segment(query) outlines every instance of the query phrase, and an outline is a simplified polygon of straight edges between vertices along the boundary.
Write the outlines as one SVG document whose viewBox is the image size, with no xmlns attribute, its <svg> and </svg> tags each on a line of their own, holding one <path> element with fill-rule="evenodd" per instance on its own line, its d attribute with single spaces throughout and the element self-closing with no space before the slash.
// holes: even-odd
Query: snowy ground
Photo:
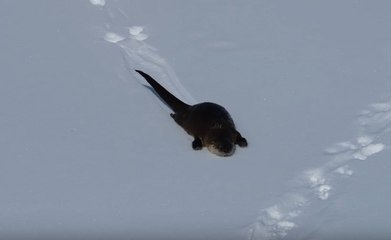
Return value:
<svg viewBox="0 0 391 240">
<path fill-rule="evenodd" d="M 0 21 L 2 32 L 0 43 L 0 110 L 0 239 L 173 239 L 260 240 L 391 239 L 390 219 L 391 147 L 391 3 L 387 1 L 183 1 L 179 0 L 159 1 L 146 0 L 20 1 L 2 0 L 0 4 Z M 137 67 L 153 76 L 177 96 L 188 102 L 213 101 L 225 106 L 231 113 L 238 128 L 250 143 L 248 149 L 238 149 L 233 157 L 220 158 L 205 151 L 192 151 L 190 138 L 169 116 L 170 111 L 146 88 L 143 80 L 132 71 Z"/>
</svg>

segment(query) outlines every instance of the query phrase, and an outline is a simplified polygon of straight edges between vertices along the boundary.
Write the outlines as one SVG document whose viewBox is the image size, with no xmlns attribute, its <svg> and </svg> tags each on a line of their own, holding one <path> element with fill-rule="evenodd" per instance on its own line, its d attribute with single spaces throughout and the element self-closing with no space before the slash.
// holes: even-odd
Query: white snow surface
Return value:
<svg viewBox="0 0 391 240">
<path fill-rule="evenodd" d="M 104 6 L 106 3 L 106 1 L 104 0 L 90 0 L 90 3 L 97 6 Z"/>
<path fill-rule="evenodd" d="M 390 216 L 391 146 L 391 1 L 335 1 L 241 1 L 121 0 L 59 1 L 39 0 L 35 1 L 0 1 L 1 38 L 0 105 L 0 239 L 113 239 L 164 240 L 168 239 L 265 240 L 391 239 Z M 215 156 L 206 150 L 194 151 L 191 147 L 192 139 L 169 116 L 171 110 L 157 98 L 134 69 L 144 70 L 181 99 L 191 104 L 204 101 L 218 102 L 229 110 L 239 130 L 249 143 L 248 148 L 238 148 L 233 156 L 225 158 Z"/>
</svg>

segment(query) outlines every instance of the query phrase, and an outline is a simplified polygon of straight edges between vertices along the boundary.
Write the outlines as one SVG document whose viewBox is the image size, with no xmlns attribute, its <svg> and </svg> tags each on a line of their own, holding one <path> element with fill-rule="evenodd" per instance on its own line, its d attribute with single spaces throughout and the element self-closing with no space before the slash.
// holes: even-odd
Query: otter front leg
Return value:
<svg viewBox="0 0 391 240">
<path fill-rule="evenodd" d="M 241 147 L 247 147 L 248 145 L 248 144 L 247 140 L 243 137 L 241 135 L 238 131 L 236 131 L 237 135 L 235 142 L 235 144 L 239 145 Z"/>
<path fill-rule="evenodd" d="M 201 139 L 197 137 L 195 137 L 192 143 L 192 148 L 195 150 L 201 150 L 203 146 L 202 143 Z"/>
</svg>

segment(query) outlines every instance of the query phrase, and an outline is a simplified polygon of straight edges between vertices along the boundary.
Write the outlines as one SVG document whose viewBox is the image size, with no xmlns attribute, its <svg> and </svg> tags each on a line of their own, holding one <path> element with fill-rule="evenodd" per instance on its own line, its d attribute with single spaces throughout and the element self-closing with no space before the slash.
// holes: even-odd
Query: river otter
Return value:
<svg viewBox="0 0 391 240">
<path fill-rule="evenodd" d="M 192 143 L 192 148 L 195 150 L 199 150 L 206 146 L 210 152 L 220 156 L 229 156 L 234 153 L 236 144 L 242 147 L 246 147 L 248 144 L 246 139 L 237 131 L 234 123 L 228 111 L 223 107 L 217 104 L 209 102 L 200 103 L 193 105 L 189 105 L 183 102 L 169 92 L 151 77 L 147 74 L 139 70 L 134 70 L 144 77 L 147 82 L 151 85 L 156 92 L 174 112 L 170 114 L 177 124 L 178 124 L 190 135 L 194 137 L 194 141 Z"/>
</svg>

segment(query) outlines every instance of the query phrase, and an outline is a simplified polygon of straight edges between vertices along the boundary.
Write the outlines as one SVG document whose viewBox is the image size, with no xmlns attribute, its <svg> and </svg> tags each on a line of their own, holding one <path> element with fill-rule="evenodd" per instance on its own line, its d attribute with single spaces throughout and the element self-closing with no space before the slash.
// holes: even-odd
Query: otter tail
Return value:
<svg viewBox="0 0 391 240">
<path fill-rule="evenodd" d="M 157 93 L 166 103 L 175 113 L 186 109 L 190 106 L 189 105 L 183 102 L 176 97 L 168 91 L 152 78 L 152 77 L 145 73 L 139 70 L 134 70 L 144 77 L 146 81 L 150 84 Z"/>
</svg>

